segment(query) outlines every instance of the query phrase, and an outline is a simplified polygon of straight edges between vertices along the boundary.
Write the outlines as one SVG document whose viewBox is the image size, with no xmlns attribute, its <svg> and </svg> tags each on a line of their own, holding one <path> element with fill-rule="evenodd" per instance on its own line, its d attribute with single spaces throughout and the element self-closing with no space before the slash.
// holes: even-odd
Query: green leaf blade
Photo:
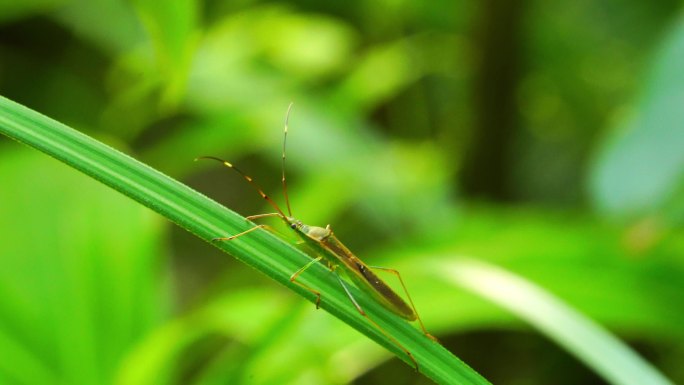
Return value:
<svg viewBox="0 0 684 385">
<path fill-rule="evenodd" d="M 222 234 L 234 234 L 253 226 L 242 217 L 192 189 L 108 146 L 38 113 L 0 96 L 0 133 L 40 150 L 115 189 L 148 207 L 208 242 Z M 420 365 L 421 372 L 440 384 L 489 384 L 486 380 L 441 346 L 430 340 L 413 327 L 375 302 L 370 295 L 358 290 L 352 290 L 355 297 L 370 317 L 384 328 L 413 354 Z M 308 261 L 309 257 L 282 240 L 264 231 L 255 231 L 233 242 L 213 243 L 218 247 L 312 301 L 314 296 L 304 289 L 289 282 L 289 275 Z M 315 265 L 300 277 L 302 283 L 317 288 L 323 295 L 321 307 L 390 350 L 410 365 L 410 361 L 395 344 L 371 325 L 355 310 L 343 290 L 323 265 Z"/>
</svg>

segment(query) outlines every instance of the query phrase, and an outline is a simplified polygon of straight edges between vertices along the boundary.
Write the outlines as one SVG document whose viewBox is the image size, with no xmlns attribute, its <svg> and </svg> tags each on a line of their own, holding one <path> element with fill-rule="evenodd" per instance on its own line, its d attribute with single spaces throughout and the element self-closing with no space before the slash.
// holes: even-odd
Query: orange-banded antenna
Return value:
<svg viewBox="0 0 684 385">
<path fill-rule="evenodd" d="M 286 218 L 286 216 L 280 208 L 269 196 L 264 193 L 262 189 L 251 177 L 246 174 L 229 162 L 225 160 L 216 157 L 210 156 L 202 156 L 194 159 L 196 161 L 202 159 L 206 159 L 213 160 L 219 162 L 228 167 L 234 170 L 242 176 L 249 184 L 253 186 L 264 199 L 284 218 Z"/>
<path fill-rule="evenodd" d="M 292 213 L 287 189 L 286 176 L 285 170 L 286 150 L 286 145 L 288 130 L 288 126 L 290 114 L 293 104 L 293 102 L 291 102 L 288 107 L 285 120 L 282 153 L 282 164 L 281 168 L 282 172 L 282 182 L 283 192 L 289 216 L 292 217 Z"/>
</svg>

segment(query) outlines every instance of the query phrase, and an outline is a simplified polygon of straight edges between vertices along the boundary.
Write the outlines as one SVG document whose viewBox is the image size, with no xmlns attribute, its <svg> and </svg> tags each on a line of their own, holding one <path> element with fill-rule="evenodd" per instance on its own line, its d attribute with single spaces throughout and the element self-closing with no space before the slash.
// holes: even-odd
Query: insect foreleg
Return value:
<svg viewBox="0 0 684 385">
<path fill-rule="evenodd" d="M 260 214 L 247 216 L 246 218 L 247 220 L 251 220 L 269 217 L 281 217 L 283 216 L 279 213 L 267 213 L 263 214 Z"/>
<path fill-rule="evenodd" d="M 222 237 L 214 238 L 211 240 L 215 242 L 220 241 L 228 241 L 232 240 L 256 230 L 260 228 L 265 229 L 272 231 L 276 231 L 270 227 L 271 226 L 261 224 L 263 225 L 258 225 L 254 227 L 234 235 L 227 237 Z"/>
<path fill-rule="evenodd" d="M 281 237 L 285 236 L 280 232 L 271 226 L 263 224 L 261 224 L 240 233 L 227 237 L 223 237 L 213 238 L 212 241 L 228 241 L 233 240 L 241 236 L 260 228 L 268 231 Z"/>
</svg>

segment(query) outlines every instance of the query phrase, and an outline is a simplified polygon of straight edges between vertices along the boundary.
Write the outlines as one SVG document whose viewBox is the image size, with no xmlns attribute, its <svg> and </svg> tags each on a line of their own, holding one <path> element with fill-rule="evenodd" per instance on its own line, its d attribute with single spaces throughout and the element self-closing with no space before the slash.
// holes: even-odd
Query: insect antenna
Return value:
<svg viewBox="0 0 684 385">
<path fill-rule="evenodd" d="M 277 204 L 270 197 L 264 193 L 262 189 L 251 177 L 246 174 L 229 162 L 225 160 L 216 157 L 210 156 L 202 156 L 194 159 L 195 161 L 203 159 L 207 159 L 217 161 L 239 173 L 246 181 L 256 189 L 263 199 L 264 198 L 283 218 L 287 218 L 287 217 Z"/>
<path fill-rule="evenodd" d="M 282 182 L 283 192 L 289 216 L 292 217 L 292 215 L 288 193 L 287 188 L 285 169 L 286 151 L 286 145 L 288 129 L 288 125 L 290 114 L 293 105 L 292 101 L 288 107 L 285 120 L 283 141 L 282 154 L 282 164 L 281 168 L 282 172 Z"/>
</svg>

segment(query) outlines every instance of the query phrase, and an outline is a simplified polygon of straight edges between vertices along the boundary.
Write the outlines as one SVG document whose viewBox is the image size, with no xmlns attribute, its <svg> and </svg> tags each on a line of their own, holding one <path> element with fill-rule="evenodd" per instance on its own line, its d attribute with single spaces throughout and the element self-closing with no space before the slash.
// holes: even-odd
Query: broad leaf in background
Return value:
<svg viewBox="0 0 684 385">
<path fill-rule="evenodd" d="M 464 287 L 488 299 L 515 314 L 541 331 L 590 366 L 610 383 L 626 385 L 671 385 L 673 384 L 639 356 L 629 347 L 592 320 L 576 311 L 543 289 L 522 278 L 495 266 L 473 260 L 465 259 L 457 262 L 445 263 L 433 263 L 434 274 Z"/>
<path fill-rule="evenodd" d="M 621 124 L 600 150 L 591 176 L 590 185 L 593 198 L 599 208 L 609 213 L 624 216 L 644 215 L 658 211 L 684 198 L 684 101 L 684 18 L 680 18 L 656 59 L 650 78 L 645 81 L 646 88 L 629 119 Z"/>
<path fill-rule="evenodd" d="M 142 23 L 138 18 L 133 8 L 128 4 L 119 0 L 67 0 L 59 7 L 55 7 L 55 11 L 47 14 L 57 22 L 61 24 L 79 38 L 87 42 L 102 53 L 116 57 L 146 44 L 146 38 Z"/>
<path fill-rule="evenodd" d="M 0 1 L 0 23 L 6 22 L 14 19 L 18 19 L 50 10 L 57 6 L 66 2 L 66 0 L 37 0 L 15 1 L 8 0 L 6 1 Z"/>
<path fill-rule="evenodd" d="M 162 7 L 157 1 L 145 0 L 137 0 L 132 2 L 139 13 L 140 19 L 145 26 L 154 47 L 154 53 L 160 82 L 164 85 L 161 99 L 162 107 L 173 107 L 184 97 L 187 78 L 193 58 L 198 32 L 197 20 L 199 3 L 192 0 L 179 0 L 165 1 Z"/>
<path fill-rule="evenodd" d="M 8 146 L 0 156 L 0 232 L 3 236 L 0 251 L 0 357 L 1 383 L 32 384 L 106 384 L 117 370 L 125 353 L 143 336 L 155 328 L 166 314 L 167 294 L 163 290 L 160 258 L 164 255 L 161 248 L 162 221 L 149 210 L 94 181 L 83 178 L 79 173 L 37 152 L 17 146 Z"/>
</svg>

